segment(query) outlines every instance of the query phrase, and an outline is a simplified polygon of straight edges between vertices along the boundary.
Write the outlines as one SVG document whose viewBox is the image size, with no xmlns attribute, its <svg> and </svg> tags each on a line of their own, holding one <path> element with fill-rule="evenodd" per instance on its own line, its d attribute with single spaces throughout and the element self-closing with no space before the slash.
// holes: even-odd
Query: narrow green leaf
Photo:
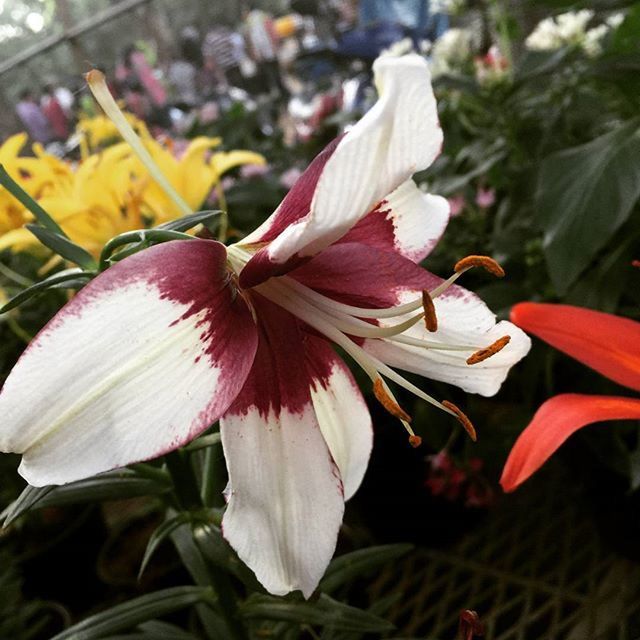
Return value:
<svg viewBox="0 0 640 640">
<path fill-rule="evenodd" d="M 192 452 L 219 444 L 221 441 L 221 433 L 212 433 L 198 438 L 185 446 L 183 450 L 188 452 Z"/>
<path fill-rule="evenodd" d="M 10 299 L 5 305 L 0 308 L 0 314 L 4 313 L 18 306 L 32 297 L 37 294 L 52 288 L 63 288 L 82 283 L 86 283 L 86 280 L 92 277 L 93 272 L 82 271 L 81 269 L 73 268 L 56 273 L 22 291 Z"/>
<path fill-rule="evenodd" d="M 56 487 L 38 502 L 37 507 L 58 506 L 91 502 L 96 502 L 150 495 L 157 495 L 170 489 L 170 485 L 146 478 L 137 477 L 135 473 L 127 470 L 104 473 L 95 477 Z"/>
<path fill-rule="evenodd" d="M 179 527 L 190 522 L 191 518 L 189 514 L 185 513 L 181 513 L 176 516 L 163 522 L 150 536 L 138 574 L 138 580 L 140 580 L 151 558 L 160 545 Z"/>
<path fill-rule="evenodd" d="M 359 550 L 337 557 L 331 562 L 323 578 L 320 583 L 319 588 L 322 592 L 331 593 L 340 586 L 348 582 L 407 554 L 414 548 L 409 544 L 396 544 L 394 545 L 382 545 Z"/>
<path fill-rule="evenodd" d="M 65 259 L 75 263 L 87 270 L 94 270 L 97 266 L 92 256 L 85 249 L 69 240 L 67 237 L 49 229 L 38 225 L 28 224 L 25 227 L 43 244 Z"/>
<path fill-rule="evenodd" d="M 157 226 L 155 229 L 183 232 L 193 228 L 199 224 L 203 224 L 211 231 L 212 227 L 211 223 L 217 219 L 222 213 L 220 210 L 208 210 L 206 211 L 200 211 Z"/>
<path fill-rule="evenodd" d="M 6 527 L 8 526 L 19 517 L 31 509 L 39 503 L 48 493 L 54 489 L 54 486 L 34 487 L 28 484 L 18 498 L 7 507 L 0 515 L 0 519 L 3 519 L 3 526 Z"/>
<path fill-rule="evenodd" d="M 536 197 L 536 212 L 537 222 L 544 232 L 543 245 L 549 273 L 559 295 L 563 295 L 598 253 L 628 219 L 640 194 L 640 140 L 639 121 L 635 120 L 586 144 L 553 154 L 542 163 Z"/>
<path fill-rule="evenodd" d="M 167 614 L 180 609 L 204 602 L 211 601 L 213 597 L 212 591 L 208 588 L 193 586 L 182 586 L 167 589 L 144 595 L 92 616 L 56 635 L 52 640 L 91 640 L 102 638 L 106 635 L 116 633 L 130 629 L 144 622 Z"/>
<path fill-rule="evenodd" d="M 393 624 L 370 613 L 337 601 L 322 593 L 316 602 L 304 601 L 290 601 L 266 595 L 252 594 L 240 608 L 240 612 L 243 617 L 250 619 L 254 618 L 286 621 L 295 623 L 316 625 L 346 631 L 380 633 L 388 632 L 394 629 Z"/>
<path fill-rule="evenodd" d="M 5 188 L 34 215 L 37 221 L 44 227 L 55 233 L 62 235 L 67 238 L 66 234 L 53 218 L 32 198 L 22 188 L 19 184 L 15 182 L 7 172 L 3 165 L 0 164 L 0 184 Z"/>
<path fill-rule="evenodd" d="M 234 551 L 223 537 L 220 528 L 208 523 L 196 525 L 193 531 L 193 538 L 203 557 L 213 565 L 233 574 L 251 590 L 263 591 L 253 572 L 242 562 Z"/>
<path fill-rule="evenodd" d="M 146 243 L 139 248 L 145 248 L 146 244 L 159 243 L 177 239 L 182 240 L 194 240 L 193 236 L 177 231 L 162 229 L 146 229 L 127 232 L 114 237 L 105 244 L 101 253 L 99 261 L 101 271 L 108 267 L 108 262 L 113 252 L 119 247 L 136 243 Z"/>
</svg>

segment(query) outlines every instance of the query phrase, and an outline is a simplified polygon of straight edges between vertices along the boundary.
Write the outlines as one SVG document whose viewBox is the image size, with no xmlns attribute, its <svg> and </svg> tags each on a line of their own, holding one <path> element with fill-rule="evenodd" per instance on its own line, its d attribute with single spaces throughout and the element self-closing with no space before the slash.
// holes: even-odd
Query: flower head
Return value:
<svg viewBox="0 0 640 640">
<path fill-rule="evenodd" d="M 228 504 L 223 521 L 223 534 L 269 592 L 280 595 L 299 588 L 307 597 L 313 592 L 334 551 L 345 502 L 356 491 L 364 475 L 372 444 L 371 418 L 352 374 L 333 348 L 337 344 L 369 376 L 376 397 L 407 429 L 415 446 L 419 441 L 389 386 L 395 383 L 456 418 L 469 430 L 470 422 L 454 404 L 435 400 L 391 367 L 398 367 L 485 395 L 496 393 L 509 370 L 529 349 L 529 338 L 510 323 L 499 322 L 477 297 L 452 283 L 471 266 L 484 266 L 501 275 L 492 259 L 475 256 L 457 264 L 456 271 L 446 282 L 418 266 L 443 233 L 450 213 L 445 199 L 420 192 L 410 177 L 431 164 L 440 151 L 442 137 L 426 62 L 413 56 L 379 59 L 373 67 L 380 100 L 348 133 L 331 143 L 309 166 L 271 217 L 240 243 L 231 246 L 200 239 L 166 242 L 120 261 L 86 286 L 39 334 L 8 377 L 0 397 L 5 426 L 0 433 L 0 450 L 22 453 L 21 473 L 32 485 L 60 484 L 165 453 L 191 440 L 218 419 L 229 476 Z"/>
</svg>

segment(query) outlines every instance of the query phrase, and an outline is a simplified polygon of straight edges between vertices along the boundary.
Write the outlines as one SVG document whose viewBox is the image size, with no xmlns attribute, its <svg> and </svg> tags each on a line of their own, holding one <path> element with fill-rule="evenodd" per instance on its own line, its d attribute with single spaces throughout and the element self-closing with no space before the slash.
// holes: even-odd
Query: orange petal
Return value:
<svg viewBox="0 0 640 640">
<path fill-rule="evenodd" d="M 527 302 L 515 305 L 510 313 L 512 322 L 570 356 L 620 384 L 640 391 L 640 323 L 614 315 L 567 305 L 531 303 Z"/>
<path fill-rule="evenodd" d="M 640 419 L 640 399 L 621 397 L 573 394 L 563 394 L 554 397 L 547 401 L 538 409 L 531 422 L 520 435 L 510 453 L 504 468 L 500 482 L 505 492 L 512 491 L 539 469 L 556 450 L 576 431 L 589 424 L 609 420 Z"/>
</svg>

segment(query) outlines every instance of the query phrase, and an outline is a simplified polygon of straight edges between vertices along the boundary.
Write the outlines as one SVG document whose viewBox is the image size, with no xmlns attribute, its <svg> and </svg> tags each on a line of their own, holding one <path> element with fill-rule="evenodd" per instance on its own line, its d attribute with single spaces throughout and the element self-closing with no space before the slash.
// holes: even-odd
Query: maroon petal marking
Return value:
<svg viewBox="0 0 640 640">
<path fill-rule="evenodd" d="M 344 242 L 333 245 L 314 257 L 306 264 L 293 271 L 288 275 L 309 287 L 335 300 L 357 306 L 375 308 L 389 307 L 398 303 L 400 292 L 407 290 L 414 290 L 419 292 L 425 289 L 430 290 L 438 286 L 443 280 L 429 272 L 397 253 L 358 243 L 348 243 Z M 447 290 L 447 295 L 461 295 L 461 289 L 454 285 Z"/>
</svg>

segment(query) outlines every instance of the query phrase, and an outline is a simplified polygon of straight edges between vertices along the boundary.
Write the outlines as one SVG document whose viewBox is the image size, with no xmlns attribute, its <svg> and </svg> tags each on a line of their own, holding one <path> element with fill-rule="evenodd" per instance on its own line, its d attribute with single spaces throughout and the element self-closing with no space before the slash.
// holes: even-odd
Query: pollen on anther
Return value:
<svg viewBox="0 0 640 640">
<path fill-rule="evenodd" d="M 477 351 L 470 356 L 465 362 L 469 365 L 473 365 L 481 362 L 496 354 L 509 344 L 511 337 L 507 335 L 500 338 L 490 345 Z"/>
<path fill-rule="evenodd" d="M 464 428 L 465 430 L 474 442 L 477 440 L 477 434 L 475 429 L 472 423 L 465 413 L 454 404 L 451 402 L 446 400 L 442 400 L 442 405 L 453 413 Z"/>
<path fill-rule="evenodd" d="M 420 436 L 413 434 L 415 435 L 410 435 L 408 440 L 410 445 L 414 448 L 418 448 L 422 443 L 422 439 Z"/>
<path fill-rule="evenodd" d="M 428 291 L 424 290 L 422 293 L 422 302 L 424 313 L 424 317 L 425 325 L 428 331 L 433 332 L 437 331 L 438 326 L 438 322 L 434 303 L 432 298 Z"/>
<path fill-rule="evenodd" d="M 504 270 L 498 262 L 489 256 L 471 255 L 462 259 L 455 264 L 454 269 L 457 273 L 472 267 L 481 267 L 496 277 L 504 277 L 505 273 Z"/>
<path fill-rule="evenodd" d="M 408 423 L 411 422 L 411 417 L 394 401 L 385 388 L 382 379 L 379 378 L 374 381 L 373 389 L 375 397 L 390 414 L 399 419 Z"/>
</svg>

